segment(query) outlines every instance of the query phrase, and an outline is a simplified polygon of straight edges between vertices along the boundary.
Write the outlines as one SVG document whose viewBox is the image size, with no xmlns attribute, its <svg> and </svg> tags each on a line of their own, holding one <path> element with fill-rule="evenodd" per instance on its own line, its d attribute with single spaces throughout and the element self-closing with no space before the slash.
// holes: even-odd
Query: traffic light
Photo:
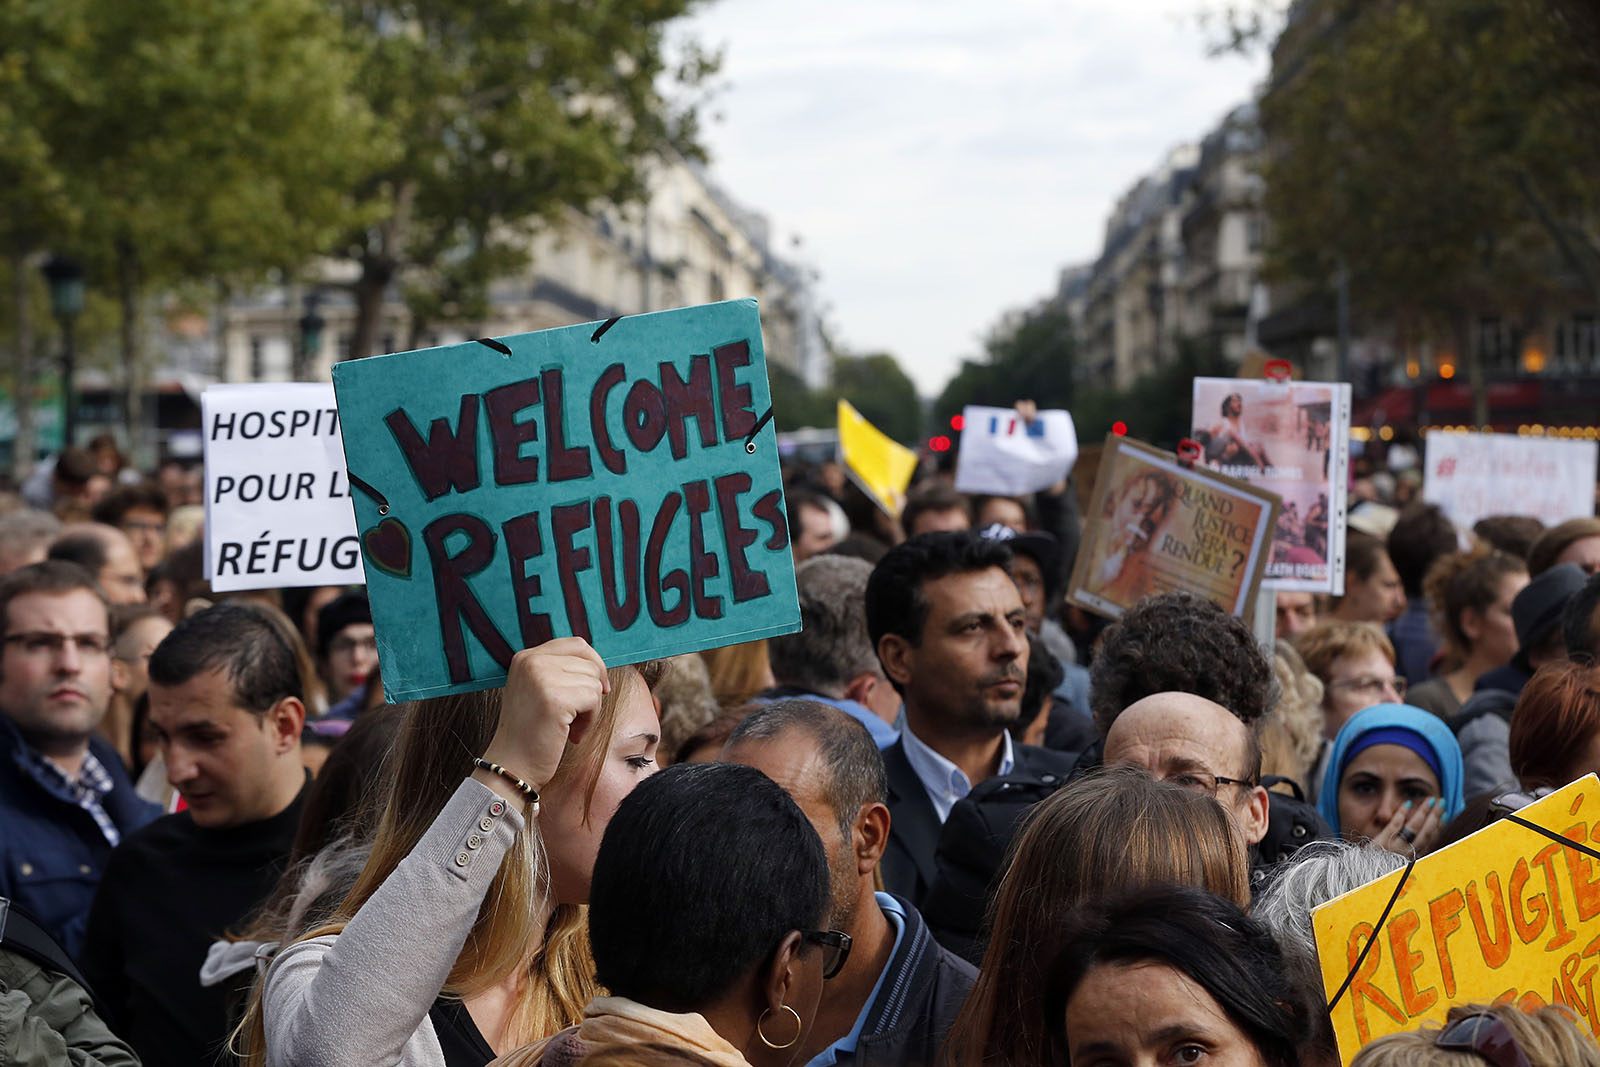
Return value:
<svg viewBox="0 0 1600 1067">
<path fill-rule="evenodd" d="M 1114 435 L 1119 436 L 1125 436 L 1128 431 L 1127 424 L 1121 420 L 1117 420 L 1112 425 L 1111 430 Z"/>
<path fill-rule="evenodd" d="M 950 426 L 952 430 L 958 433 L 964 429 L 964 415 L 959 413 L 954 415 L 950 419 Z"/>
<path fill-rule="evenodd" d="M 934 452 L 944 452 L 949 451 L 952 445 L 950 438 L 944 435 L 937 435 L 930 439 L 928 445 L 929 449 Z"/>
</svg>

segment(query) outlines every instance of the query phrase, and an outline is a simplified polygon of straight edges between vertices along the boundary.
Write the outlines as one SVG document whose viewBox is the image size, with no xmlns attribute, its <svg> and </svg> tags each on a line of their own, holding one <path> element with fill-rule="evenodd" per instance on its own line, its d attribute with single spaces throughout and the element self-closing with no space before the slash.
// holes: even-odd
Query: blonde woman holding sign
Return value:
<svg viewBox="0 0 1600 1067">
<path fill-rule="evenodd" d="M 649 689 L 659 674 L 658 664 L 609 670 L 586 641 L 565 637 L 516 654 L 504 688 L 413 704 L 397 744 L 393 791 L 366 867 L 333 922 L 276 954 L 244 1025 L 246 1063 L 271 1067 L 362 1064 L 416 1067 L 481 1067 L 498 1053 L 546 1037 L 577 1021 L 595 989 L 583 907 L 601 834 L 620 800 L 654 770 L 659 728 Z"/>
</svg>

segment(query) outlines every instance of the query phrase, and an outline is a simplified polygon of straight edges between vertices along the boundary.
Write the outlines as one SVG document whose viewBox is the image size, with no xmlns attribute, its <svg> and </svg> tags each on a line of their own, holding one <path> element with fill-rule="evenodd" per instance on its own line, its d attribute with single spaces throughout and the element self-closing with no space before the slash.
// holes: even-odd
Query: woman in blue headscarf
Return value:
<svg viewBox="0 0 1600 1067">
<path fill-rule="evenodd" d="M 1436 843 L 1442 826 L 1459 813 L 1464 805 L 1462 755 L 1453 733 L 1438 716 L 1408 705 L 1387 703 L 1366 708 L 1349 719 L 1339 732 L 1331 750 L 1318 801 L 1319 810 L 1331 827 L 1347 841 L 1372 843 L 1404 855 L 1423 855 Z"/>
</svg>

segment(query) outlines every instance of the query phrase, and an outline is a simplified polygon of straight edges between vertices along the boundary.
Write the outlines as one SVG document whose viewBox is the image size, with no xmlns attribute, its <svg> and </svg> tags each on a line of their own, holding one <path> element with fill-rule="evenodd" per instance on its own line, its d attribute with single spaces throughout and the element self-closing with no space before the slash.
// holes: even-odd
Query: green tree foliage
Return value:
<svg viewBox="0 0 1600 1067">
<path fill-rule="evenodd" d="M 356 267 L 357 324 L 352 346 L 354 355 L 372 355 L 385 290 L 401 281 L 415 318 L 471 311 L 490 279 L 526 265 L 530 229 L 575 207 L 632 199 L 642 193 L 640 162 L 653 153 L 676 150 L 695 155 L 696 115 L 692 92 L 715 69 L 716 61 L 689 44 L 671 70 L 664 48 L 664 28 L 692 6 L 693 0 L 537 4 L 511 0 L 335 0 L 359 48 L 359 89 L 389 139 L 405 146 L 404 153 L 364 173 L 351 189 L 373 218 L 348 232 L 333 251 Z"/>
<path fill-rule="evenodd" d="M 36 276 L 35 255 L 53 236 L 72 229 L 81 217 L 50 139 L 66 113 L 78 104 L 84 77 L 79 51 L 87 35 L 85 4 L 76 1 L 34 2 L 0 0 L 0 146 L 0 257 L 6 297 L 0 304 L 0 322 L 4 322 L 11 339 L 7 371 L 11 383 L 26 383 L 9 394 L 27 399 L 39 377 L 35 310 L 42 288 Z M 18 403 L 15 448 L 18 475 L 26 474 L 34 452 L 32 403 Z"/>
<path fill-rule="evenodd" d="M 768 361 L 767 368 L 774 415 L 774 427 L 780 432 L 809 428 L 827 428 L 835 425 L 836 414 L 832 399 L 821 392 L 813 391 L 800 376 L 783 365 Z"/>
<path fill-rule="evenodd" d="M 838 356 L 833 363 L 833 396 L 848 401 L 881 431 L 900 442 L 910 444 L 917 442 L 924 428 L 923 407 L 914 385 L 891 354 L 881 352 L 859 356 Z"/>
<path fill-rule="evenodd" d="M 892 354 L 882 352 L 858 356 L 835 352 L 832 361 L 832 385 L 812 391 L 800 377 L 778 363 L 767 364 L 774 409 L 774 423 L 780 431 L 808 428 L 833 428 L 837 423 L 837 400 L 850 402 L 864 417 L 891 438 L 908 445 L 916 445 L 924 429 L 923 405 L 914 385 Z"/>
<path fill-rule="evenodd" d="M 21 171 L 21 180 L 4 191 L 7 217 L 29 219 L 28 226 L 0 226 L 0 240 L 13 258 L 43 247 L 85 261 L 94 290 L 116 293 L 121 309 L 120 347 L 129 394 L 129 431 L 133 434 L 140 346 L 148 290 L 194 280 L 255 282 L 272 268 L 298 268 L 362 216 L 347 190 L 375 161 L 398 153 L 395 144 L 383 140 L 353 86 L 357 70 L 340 24 L 319 0 L 0 0 L 0 78 L 15 77 L 0 119 L 8 144 L 6 169 Z"/>
<path fill-rule="evenodd" d="M 1065 310 L 1050 304 L 1024 314 L 1005 317 L 985 341 L 985 353 L 981 360 L 966 360 L 934 403 L 934 418 L 937 425 L 947 425 L 949 418 L 971 404 L 1008 407 L 1019 399 L 1032 399 L 1041 408 L 1071 408 L 1074 396 L 1073 372 L 1076 356 L 1074 325 Z"/>
<path fill-rule="evenodd" d="M 1217 345 L 1186 341 L 1179 343 L 1175 359 L 1124 389 L 1082 388 L 1071 410 L 1080 443 L 1087 445 L 1102 440 L 1118 420 L 1124 423 L 1130 436 L 1168 450 L 1174 449 L 1178 441 L 1190 434 L 1193 378 L 1230 376 L 1234 370 Z"/>
<path fill-rule="evenodd" d="M 1299 7 L 1274 46 L 1274 76 L 1261 108 L 1267 138 L 1265 208 L 1270 219 L 1269 268 L 1275 275 L 1323 288 L 1343 264 L 1349 271 L 1352 305 L 1367 324 L 1392 323 L 1411 336 L 1431 336 L 1457 349 L 1482 400 L 1482 376 L 1466 338 L 1473 316 L 1492 313 L 1527 322 L 1563 297 L 1589 303 L 1600 299 L 1600 145 L 1592 120 L 1600 111 L 1600 84 L 1591 59 L 1566 45 L 1563 19 L 1553 0 L 1311 0 Z"/>
</svg>

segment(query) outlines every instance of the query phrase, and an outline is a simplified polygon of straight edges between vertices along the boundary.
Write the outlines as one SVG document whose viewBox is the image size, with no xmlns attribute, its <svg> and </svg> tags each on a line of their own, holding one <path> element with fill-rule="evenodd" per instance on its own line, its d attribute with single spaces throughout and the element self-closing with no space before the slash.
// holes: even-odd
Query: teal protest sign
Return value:
<svg viewBox="0 0 1600 1067">
<path fill-rule="evenodd" d="M 743 300 L 339 363 L 333 377 L 387 700 L 416 699 L 501 684 L 514 651 L 559 636 L 582 635 L 613 665 L 796 631 L 799 618 L 757 305 Z"/>
</svg>

